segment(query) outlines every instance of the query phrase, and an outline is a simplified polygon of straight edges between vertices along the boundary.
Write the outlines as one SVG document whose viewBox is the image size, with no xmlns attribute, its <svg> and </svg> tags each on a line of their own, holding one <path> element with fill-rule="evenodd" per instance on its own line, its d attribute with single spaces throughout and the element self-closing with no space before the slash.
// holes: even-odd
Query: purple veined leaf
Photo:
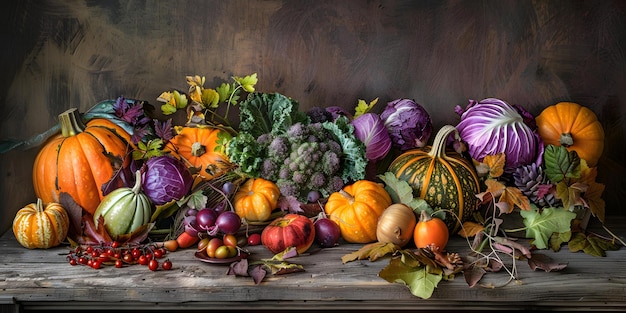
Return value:
<svg viewBox="0 0 626 313">
<path fill-rule="evenodd" d="M 375 161 L 383 159 L 391 149 L 392 141 L 384 122 L 377 113 L 366 113 L 359 116 L 352 121 L 352 125 L 354 126 L 354 130 L 355 136 L 365 144 L 366 148 L 366 156 L 368 160 Z"/>
</svg>

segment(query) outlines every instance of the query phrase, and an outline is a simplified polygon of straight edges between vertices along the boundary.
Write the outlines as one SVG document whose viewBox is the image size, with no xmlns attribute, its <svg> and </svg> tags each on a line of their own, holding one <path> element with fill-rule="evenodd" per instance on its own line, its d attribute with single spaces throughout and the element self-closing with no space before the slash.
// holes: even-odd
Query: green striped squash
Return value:
<svg viewBox="0 0 626 313">
<path fill-rule="evenodd" d="M 480 183 L 474 165 L 460 154 L 450 151 L 446 152 L 446 146 L 449 135 L 458 130 L 453 126 L 447 125 L 440 129 L 436 135 L 432 146 L 421 149 L 414 149 L 406 151 L 395 158 L 389 166 L 388 171 L 393 174 L 400 180 L 407 181 L 415 191 L 418 196 L 423 199 L 435 210 L 444 209 L 453 212 L 458 218 L 454 217 L 452 213 L 447 211 L 445 221 L 450 231 L 455 234 L 461 223 L 469 219 L 477 207 L 478 201 L 477 195 L 480 190 Z"/>
</svg>

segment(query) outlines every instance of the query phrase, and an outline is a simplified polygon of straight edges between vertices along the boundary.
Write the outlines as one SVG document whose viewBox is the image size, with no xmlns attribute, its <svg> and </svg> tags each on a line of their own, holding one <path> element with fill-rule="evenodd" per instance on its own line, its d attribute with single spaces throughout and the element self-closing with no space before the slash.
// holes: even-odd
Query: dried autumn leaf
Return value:
<svg viewBox="0 0 626 313">
<path fill-rule="evenodd" d="M 542 254 L 536 253 L 530 258 L 528 258 L 528 263 L 530 267 L 533 271 L 537 269 L 541 269 L 547 272 L 556 271 L 562 270 L 567 267 L 567 263 L 560 263 L 556 262 L 551 258 Z"/>
<path fill-rule="evenodd" d="M 518 188 L 514 187 L 506 187 L 500 197 L 499 202 L 507 203 L 509 207 L 509 211 L 504 213 L 511 213 L 516 205 L 518 207 L 522 210 L 527 211 L 531 209 L 529 200 Z"/>
<path fill-rule="evenodd" d="M 267 274 L 267 272 L 263 267 L 262 265 L 255 265 L 257 266 L 252 266 L 249 271 L 249 274 L 257 285 L 260 284 Z"/>
<path fill-rule="evenodd" d="M 457 234 L 465 238 L 469 238 L 474 236 L 478 233 L 484 230 L 485 228 L 483 225 L 472 221 L 468 221 L 464 222 L 461 229 Z"/>
<path fill-rule="evenodd" d="M 244 259 L 237 261 L 234 262 L 229 265 L 229 269 L 227 273 L 227 275 L 243 276 L 249 276 L 248 269 L 248 261 L 245 257 Z"/>
<path fill-rule="evenodd" d="M 568 243 L 571 238 L 572 232 L 570 231 L 566 231 L 568 232 L 557 233 L 557 232 L 553 233 L 551 237 L 550 238 L 549 243 L 552 250 L 556 252 L 560 250 L 560 248 L 563 243 Z"/>
<path fill-rule="evenodd" d="M 575 233 L 573 238 L 569 241 L 568 246 L 571 252 L 575 252 L 582 251 L 587 254 L 594 256 L 602 257 L 606 256 L 606 251 L 611 251 L 618 250 L 619 246 L 611 240 L 604 239 L 594 235 L 586 235 L 583 233 Z"/>
<path fill-rule="evenodd" d="M 495 199 L 496 198 L 499 197 L 502 193 L 506 187 L 506 185 L 494 179 L 488 179 L 484 181 L 487 188 L 486 187 L 486 192 L 491 193 Z"/>
<path fill-rule="evenodd" d="M 352 261 L 368 259 L 373 262 L 384 256 L 392 254 L 400 249 L 400 247 L 392 243 L 388 243 L 374 242 L 376 243 L 371 243 L 364 246 L 360 249 L 354 252 L 342 256 L 342 263 L 344 264 Z"/>
<path fill-rule="evenodd" d="M 602 197 L 603 192 L 606 186 L 603 184 L 593 182 L 589 184 L 586 192 L 585 192 L 584 196 L 591 212 L 595 216 L 603 223 L 605 219 L 605 202 Z"/>
<path fill-rule="evenodd" d="M 489 167 L 489 176 L 493 178 L 500 177 L 504 172 L 504 168 L 506 161 L 506 157 L 504 153 L 499 153 L 495 155 L 488 155 L 484 157 L 483 162 L 485 164 Z"/>
<path fill-rule="evenodd" d="M 466 282 L 470 288 L 473 287 L 478 284 L 478 283 L 487 272 L 486 271 L 483 267 L 478 266 L 474 263 L 470 263 L 464 270 L 463 272 L 464 278 Z"/>
<path fill-rule="evenodd" d="M 570 185 L 566 184 L 564 180 L 556 184 L 557 197 L 562 201 L 564 208 L 570 209 L 578 205 L 582 205 L 583 203 L 582 194 L 585 193 L 588 187 L 586 184 L 580 183 L 574 183 Z"/>
</svg>

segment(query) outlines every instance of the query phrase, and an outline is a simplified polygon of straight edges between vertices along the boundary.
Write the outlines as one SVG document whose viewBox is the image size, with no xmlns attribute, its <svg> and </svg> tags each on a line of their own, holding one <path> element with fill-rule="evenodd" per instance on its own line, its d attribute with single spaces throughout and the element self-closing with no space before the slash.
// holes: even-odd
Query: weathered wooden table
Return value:
<svg viewBox="0 0 626 313">
<path fill-rule="evenodd" d="M 345 244 L 288 260 L 305 266 L 304 272 L 270 276 L 256 286 L 251 278 L 226 275 L 227 266 L 203 263 L 194 257 L 194 249 L 181 250 L 167 254 L 174 265 L 173 270 L 152 272 L 144 266 L 130 266 L 119 269 L 111 265 L 98 270 L 83 266 L 71 266 L 66 262 L 67 246 L 44 250 L 30 250 L 20 247 L 10 230 L 0 238 L 0 305 L 2 312 L 49 310 L 166 310 L 181 311 L 226 309 L 243 311 L 280 310 L 420 310 L 424 311 L 447 310 L 533 310 L 626 311 L 626 248 L 608 252 L 606 257 L 595 257 L 582 253 L 572 253 L 566 247 L 559 252 L 541 251 L 557 261 L 568 263 L 567 269 L 557 272 L 532 271 L 525 262 L 518 265 L 520 283 L 514 282 L 500 288 L 468 287 L 461 274 L 451 281 L 442 281 L 430 299 L 414 297 L 406 286 L 388 282 L 377 276 L 378 272 L 388 264 L 388 259 L 356 261 L 342 264 L 341 256 L 357 250 L 363 245 Z M 622 238 L 626 237 L 626 218 L 609 218 L 606 226 Z M 447 251 L 463 252 L 468 249 L 465 241 L 459 237 L 453 237 Z M 271 257 L 271 253 L 261 246 L 249 247 L 251 259 Z M 508 279 L 504 274 L 489 274 L 483 279 L 497 283 Z"/>
</svg>

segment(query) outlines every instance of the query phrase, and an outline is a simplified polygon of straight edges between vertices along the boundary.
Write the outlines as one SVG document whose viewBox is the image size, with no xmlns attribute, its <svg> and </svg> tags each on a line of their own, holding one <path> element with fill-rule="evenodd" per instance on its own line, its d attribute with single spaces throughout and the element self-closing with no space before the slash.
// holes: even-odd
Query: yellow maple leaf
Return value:
<svg viewBox="0 0 626 313">
<path fill-rule="evenodd" d="M 482 163 L 486 164 L 489 168 L 489 176 L 493 178 L 500 177 L 504 172 L 504 168 L 506 160 L 506 157 L 504 153 L 499 153 L 495 155 L 489 155 L 485 156 Z"/>
<path fill-rule="evenodd" d="M 496 198 L 500 196 L 506 187 L 504 184 L 494 179 L 487 179 L 486 181 L 485 179 L 485 184 L 487 187 L 486 192 L 488 192 L 492 194 L 494 198 Z"/>
<path fill-rule="evenodd" d="M 365 100 L 359 99 L 356 107 L 355 110 L 354 118 L 366 113 L 372 109 L 374 105 L 378 102 L 378 98 L 372 100 L 369 104 L 364 101 Z"/>
<path fill-rule="evenodd" d="M 499 199 L 499 202 L 505 202 L 509 207 L 509 211 L 505 213 L 508 213 L 512 212 L 514 207 L 516 206 L 525 211 L 530 211 L 531 209 L 530 205 L 530 201 L 518 188 L 514 187 L 506 187 Z"/>
</svg>

